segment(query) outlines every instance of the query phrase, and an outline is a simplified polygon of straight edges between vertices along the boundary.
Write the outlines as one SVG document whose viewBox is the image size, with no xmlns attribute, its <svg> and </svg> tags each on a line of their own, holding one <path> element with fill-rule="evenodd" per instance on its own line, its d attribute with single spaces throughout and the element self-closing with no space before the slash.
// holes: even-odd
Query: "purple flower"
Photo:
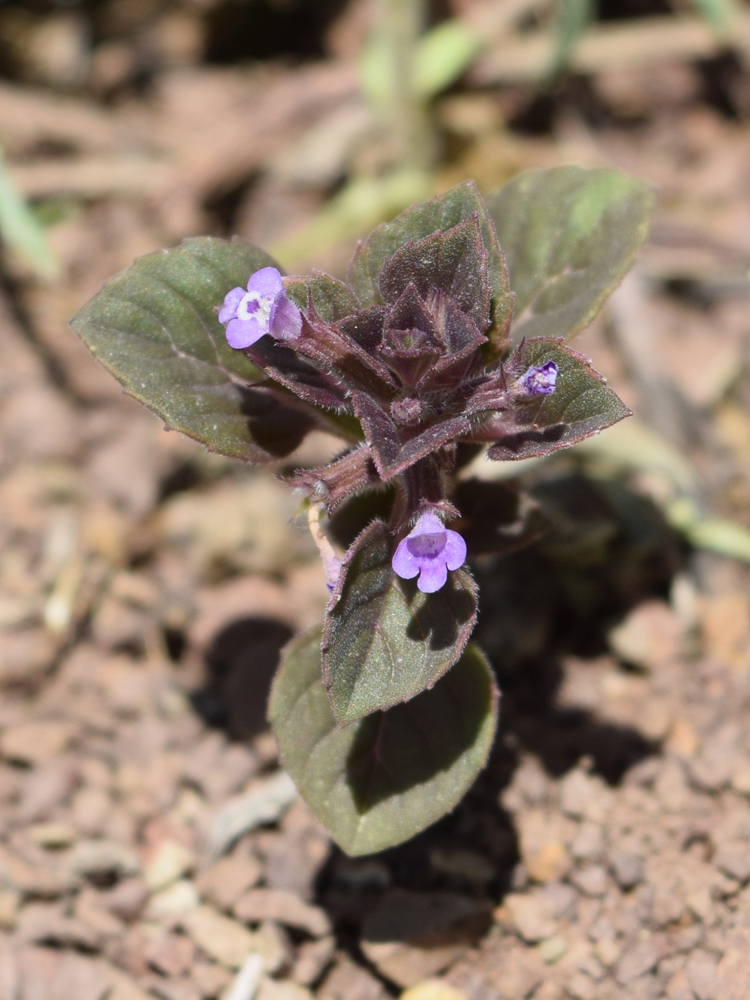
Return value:
<svg viewBox="0 0 750 1000">
<path fill-rule="evenodd" d="M 457 532 L 447 529 L 435 514 L 429 512 L 421 515 L 415 527 L 398 545 L 392 560 L 392 566 L 395 573 L 402 578 L 411 579 L 419 574 L 418 587 L 423 593 L 434 593 L 443 587 L 447 579 L 447 569 L 456 570 L 465 562 L 467 550 L 466 543 Z"/>
<path fill-rule="evenodd" d="M 526 372 L 521 380 L 526 393 L 532 395 L 546 395 L 555 391 L 558 372 L 558 366 L 554 361 L 550 361 L 541 366 L 531 366 Z"/>
<path fill-rule="evenodd" d="M 275 267 L 266 267 L 257 271 L 250 277 L 246 291 L 239 287 L 233 289 L 226 295 L 223 306 L 219 314 L 219 322 L 227 324 L 226 335 L 231 347 L 241 349 L 251 346 L 264 335 L 269 333 L 278 340 L 292 340 L 300 335 L 302 323 L 300 311 L 286 296 L 280 273 Z"/>
</svg>

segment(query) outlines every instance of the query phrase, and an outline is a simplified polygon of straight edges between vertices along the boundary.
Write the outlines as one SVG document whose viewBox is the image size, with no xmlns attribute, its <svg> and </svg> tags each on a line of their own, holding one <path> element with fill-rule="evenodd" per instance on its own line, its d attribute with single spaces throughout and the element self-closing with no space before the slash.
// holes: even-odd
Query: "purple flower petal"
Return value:
<svg viewBox="0 0 750 1000">
<path fill-rule="evenodd" d="M 555 391 L 558 372 L 558 366 L 554 361 L 550 361 L 540 366 L 531 366 L 526 372 L 522 380 L 525 390 L 532 395 L 546 395 Z"/>
<path fill-rule="evenodd" d="M 233 319 L 229 322 L 226 332 L 227 340 L 231 347 L 238 349 L 245 348 L 252 345 L 264 335 L 267 331 L 253 318 L 246 320 Z"/>
<path fill-rule="evenodd" d="M 245 289 L 238 287 L 231 290 L 225 297 L 223 306 L 218 316 L 219 322 L 225 323 L 236 317 L 237 309 L 239 303 L 245 294 Z"/>
<path fill-rule="evenodd" d="M 395 573 L 400 577 L 404 579 L 411 579 L 418 575 L 420 571 L 420 564 L 408 549 L 408 537 L 402 540 L 397 547 L 392 560 L 392 567 Z"/>
<path fill-rule="evenodd" d="M 447 568 L 445 564 L 442 560 L 433 560 L 423 563 L 417 586 L 420 591 L 424 593 L 434 593 L 441 589 L 445 584 L 447 580 Z"/>
<path fill-rule="evenodd" d="M 466 543 L 460 534 L 452 530 L 447 530 L 447 537 L 444 554 L 447 568 L 452 571 L 456 570 L 466 561 L 467 549 Z"/>
<path fill-rule="evenodd" d="M 271 299 L 275 298 L 283 289 L 282 279 L 279 271 L 273 267 L 266 267 L 257 271 L 250 277 L 247 287 L 248 291 L 253 291 L 264 297 Z"/>
<path fill-rule="evenodd" d="M 294 340 L 300 335 L 302 327 L 302 317 L 299 309 L 283 292 L 277 297 L 270 315 L 270 332 L 276 339 L 285 341 Z"/>
</svg>

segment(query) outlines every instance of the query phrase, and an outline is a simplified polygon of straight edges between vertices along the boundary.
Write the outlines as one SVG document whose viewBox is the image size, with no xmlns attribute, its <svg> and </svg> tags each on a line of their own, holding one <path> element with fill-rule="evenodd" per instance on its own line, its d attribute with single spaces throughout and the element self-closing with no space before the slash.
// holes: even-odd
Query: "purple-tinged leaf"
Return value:
<svg viewBox="0 0 750 1000">
<path fill-rule="evenodd" d="M 379 280 L 380 294 L 387 303 L 395 303 L 410 284 L 414 284 L 422 299 L 428 300 L 441 293 L 449 297 L 464 314 L 471 318 L 481 334 L 488 328 L 490 320 L 490 290 L 487 269 L 488 254 L 483 245 L 477 212 L 470 217 L 446 232 L 436 232 L 416 242 L 410 241 L 385 261 Z"/>
<path fill-rule="evenodd" d="M 415 581 L 400 580 L 393 571 L 391 561 L 395 547 L 383 521 L 374 521 L 357 539 L 346 554 L 341 575 L 328 606 L 323 635 L 323 674 L 335 719 L 342 725 L 411 698 L 432 685 L 459 659 L 476 621 L 476 588 L 468 569 L 462 568 L 450 573 L 446 585 L 436 593 L 426 594 L 418 590 Z"/>
<path fill-rule="evenodd" d="M 488 457 L 495 460 L 510 460 L 547 455 L 577 443 L 628 416 L 631 412 L 594 369 L 588 359 L 564 345 L 562 341 L 549 338 L 540 338 L 521 343 L 505 366 L 509 388 L 515 379 L 522 380 L 526 371 L 532 366 L 542 366 L 553 360 L 558 369 L 555 391 L 549 394 L 516 402 L 513 408 L 483 424 L 472 433 L 472 440 L 494 441 L 488 451 Z"/>
<path fill-rule="evenodd" d="M 263 373 L 295 393 L 298 397 L 315 406 L 325 409 L 339 411 L 346 407 L 346 394 L 337 382 L 297 355 L 293 349 L 275 343 L 269 338 L 263 338 L 245 350 L 247 355 Z"/>
<path fill-rule="evenodd" d="M 312 499 L 325 502 L 330 514 L 341 502 L 358 493 L 364 488 L 381 484 L 369 447 L 364 445 L 347 453 L 326 466 L 312 469 L 300 469 L 286 481 L 292 486 L 305 489 Z"/>
<path fill-rule="evenodd" d="M 393 220 L 378 227 L 358 248 L 350 266 L 349 282 L 362 305 L 376 305 L 382 302 L 379 286 L 379 279 L 383 264 L 410 240 L 417 241 L 439 230 L 445 232 L 477 212 L 483 245 L 488 254 L 487 265 L 491 293 L 492 325 L 486 332 L 489 339 L 488 353 L 493 357 L 500 357 L 507 346 L 513 303 L 503 254 L 499 246 L 495 230 L 476 186 L 473 182 L 466 182 L 423 204 L 413 206 Z"/>
<path fill-rule="evenodd" d="M 326 370 L 336 373 L 349 390 L 356 389 L 373 395 L 377 398 L 393 398 L 398 388 L 398 383 L 385 365 L 377 358 L 369 354 L 349 335 L 338 326 L 328 326 L 321 323 L 312 324 L 304 318 L 302 332 L 293 345 L 298 353 L 310 358 Z"/>
<path fill-rule="evenodd" d="M 371 854 L 404 842 L 451 810 L 465 794 L 487 761 L 497 723 L 499 697 L 491 669 L 482 654 L 471 644 L 453 669 L 434 686 L 406 704 L 369 716 L 342 729 L 337 727 L 320 676 L 320 631 L 316 629 L 293 641 L 284 651 L 269 702 L 269 717 L 285 767 L 307 803 L 345 853 L 355 856 Z"/>
</svg>

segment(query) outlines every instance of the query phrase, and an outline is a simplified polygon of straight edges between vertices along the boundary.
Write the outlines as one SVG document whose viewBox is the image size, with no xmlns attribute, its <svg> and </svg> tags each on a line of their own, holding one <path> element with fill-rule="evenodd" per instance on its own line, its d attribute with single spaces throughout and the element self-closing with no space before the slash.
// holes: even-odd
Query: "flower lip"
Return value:
<svg viewBox="0 0 750 1000">
<path fill-rule="evenodd" d="M 392 566 L 395 573 L 402 578 L 409 579 L 419 576 L 417 586 L 423 593 L 433 593 L 441 589 L 446 582 L 448 570 L 456 570 L 465 562 L 467 549 L 463 538 L 456 532 L 446 528 L 435 514 L 429 511 L 421 515 L 414 528 L 398 545 L 392 560 Z"/>
<path fill-rule="evenodd" d="M 521 381 L 526 394 L 534 396 L 550 394 L 555 391 L 558 374 L 558 365 L 553 361 L 549 361 L 540 366 L 531 366 L 522 377 Z"/>
<path fill-rule="evenodd" d="M 278 340 L 293 340 L 301 333 L 302 319 L 299 309 L 286 297 L 280 272 L 275 267 L 265 267 L 253 273 L 248 282 L 247 291 L 239 287 L 231 290 L 225 297 L 222 308 L 219 313 L 219 322 L 227 324 L 226 335 L 231 347 L 238 349 L 248 348 L 268 332 Z"/>
</svg>

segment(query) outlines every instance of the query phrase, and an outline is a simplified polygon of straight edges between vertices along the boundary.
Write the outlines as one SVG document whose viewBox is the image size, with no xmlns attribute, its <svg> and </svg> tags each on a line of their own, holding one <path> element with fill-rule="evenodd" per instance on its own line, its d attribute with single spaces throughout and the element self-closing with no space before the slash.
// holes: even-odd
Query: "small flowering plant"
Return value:
<svg viewBox="0 0 750 1000">
<path fill-rule="evenodd" d="M 495 504 L 460 471 L 484 448 L 490 462 L 540 457 L 575 444 L 628 415 L 629 411 L 587 360 L 566 342 L 589 323 L 629 267 L 647 235 L 654 194 L 647 185 L 614 171 L 566 167 L 523 174 L 485 202 L 468 182 L 378 227 L 356 250 L 346 282 L 320 272 L 287 278 L 264 252 L 243 242 L 201 238 L 140 259 L 113 280 L 74 318 L 73 326 L 95 355 L 128 390 L 173 426 L 220 453 L 258 464 L 285 461 L 285 480 L 306 497 L 311 530 L 321 552 L 330 593 L 323 625 L 287 646 L 272 691 L 268 713 L 286 768 L 336 841 L 350 854 L 372 853 L 406 840 L 454 807 L 485 764 L 497 726 L 498 692 L 486 657 L 468 641 L 477 618 L 477 590 L 466 560 L 483 553 L 500 553 L 534 536 L 524 518 L 533 505 L 518 499 L 509 531 L 507 495 Z M 364 494 L 380 494 L 382 516 L 367 518 L 346 552 L 337 552 L 320 524 L 321 514 L 334 518 Z M 321 468 L 294 467 L 294 451 L 311 430 L 323 429 L 342 438 L 341 455 Z"/>
</svg>

